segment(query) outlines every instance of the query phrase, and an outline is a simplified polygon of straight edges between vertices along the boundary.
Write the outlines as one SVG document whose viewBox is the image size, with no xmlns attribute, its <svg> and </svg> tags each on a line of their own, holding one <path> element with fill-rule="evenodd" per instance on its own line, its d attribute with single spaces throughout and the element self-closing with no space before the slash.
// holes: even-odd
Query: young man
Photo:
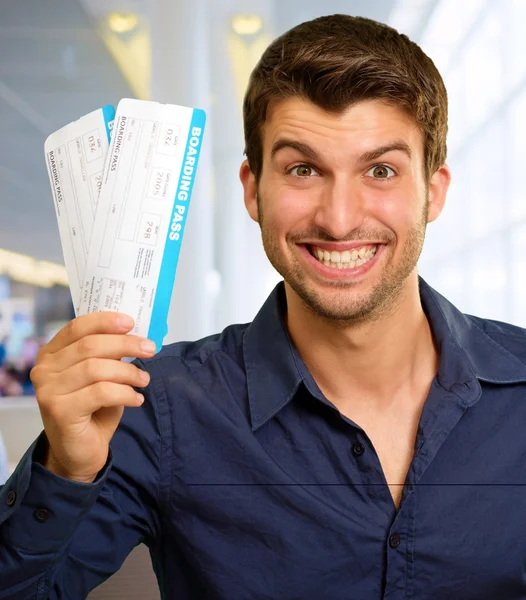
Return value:
<svg viewBox="0 0 526 600">
<path fill-rule="evenodd" d="M 98 313 L 75 319 L 42 350 L 32 376 L 46 429 L 0 494 L 0 594 L 2 598 L 79 598 L 118 569 L 134 545 L 147 543 L 164 599 L 240 599 L 510 599 L 526 597 L 526 467 L 526 401 L 526 334 L 516 327 L 464 315 L 418 277 L 416 267 L 427 223 L 440 216 L 450 179 L 446 158 L 447 100 L 442 78 L 420 48 L 392 29 L 369 20 L 341 15 L 321 18 L 292 29 L 269 47 L 252 75 L 244 106 L 247 161 L 240 168 L 247 210 L 260 223 L 266 254 L 284 278 L 251 324 L 230 326 L 220 335 L 196 342 L 170 345 L 156 355 L 128 332 L 132 326 L 122 314 Z M 118 361 L 123 356 L 139 356 L 136 366 Z M 145 388 L 143 401 L 133 388 Z"/>
</svg>

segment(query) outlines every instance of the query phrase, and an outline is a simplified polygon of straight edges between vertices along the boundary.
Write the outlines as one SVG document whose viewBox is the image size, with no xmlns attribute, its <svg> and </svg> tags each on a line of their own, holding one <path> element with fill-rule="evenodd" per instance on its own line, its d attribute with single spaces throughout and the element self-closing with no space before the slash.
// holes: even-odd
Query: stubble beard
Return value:
<svg viewBox="0 0 526 600">
<path fill-rule="evenodd" d="M 304 270 L 291 252 L 292 264 L 287 261 L 281 250 L 275 228 L 264 219 L 261 197 L 258 192 L 258 212 L 263 244 L 267 256 L 272 265 L 301 300 L 304 306 L 315 315 L 339 328 L 380 319 L 392 314 L 399 302 L 407 279 L 415 269 L 422 251 L 427 224 L 429 205 L 427 193 L 420 221 L 410 230 L 404 245 L 401 261 L 397 264 L 392 263 L 393 250 L 396 244 L 396 237 L 392 231 L 360 230 L 345 238 L 346 242 L 371 239 L 385 241 L 386 245 L 382 253 L 389 252 L 388 256 L 381 257 L 382 262 L 388 261 L 378 281 L 371 290 L 362 293 L 355 291 L 353 283 L 343 282 L 332 282 L 330 295 L 318 292 L 309 282 Z M 294 248 L 295 243 L 305 239 L 318 239 L 322 241 L 336 241 L 319 229 L 287 235 L 287 245 Z"/>
</svg>

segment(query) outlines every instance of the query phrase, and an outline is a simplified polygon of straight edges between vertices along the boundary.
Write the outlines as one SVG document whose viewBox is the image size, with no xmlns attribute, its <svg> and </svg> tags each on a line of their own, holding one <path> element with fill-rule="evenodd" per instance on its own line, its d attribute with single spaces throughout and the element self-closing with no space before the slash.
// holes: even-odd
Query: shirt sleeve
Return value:
<svg viewBox="0 0 526 600">
<path fill-rule="evenodd" d="M 50 472 L 40 462 L 48 445 L 44 432 L 28 450 L 12 475 L 0 491 L 0 598 L 12 600 L 33 599 L 85 598 L 91 590 L 117 571 L 133 548 L 142 542 L 151 548 L 159 538 L 160 520 L 160 461 L 161 439 L 157 408 L 152 391 L 156 383 L 152 380 L 144 393 L 145 401 L 140 408 L 127 408 L 110 445 L 110 453 L 106 465 L 91 485 L 69 481 Z"/>
</svg>

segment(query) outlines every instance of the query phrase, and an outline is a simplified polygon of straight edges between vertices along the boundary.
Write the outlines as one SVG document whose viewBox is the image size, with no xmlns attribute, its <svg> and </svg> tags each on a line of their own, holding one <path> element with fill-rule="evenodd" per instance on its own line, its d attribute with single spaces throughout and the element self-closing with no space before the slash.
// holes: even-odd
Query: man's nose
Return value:
<svg viewBox="0 0 526 600">
<path fill-rule="evenodd" d="M 343 239 L 352 231 L 362 226 L 366 215 L 366 200 L 364 191 L 359 189 L 358 185 L 352 183 L 346 179 L 332 182 L 321 196 L 320 201 L 316 208 L 315 223 L 318 227 L 323 228 L 333 239 Z"/>
</svg>

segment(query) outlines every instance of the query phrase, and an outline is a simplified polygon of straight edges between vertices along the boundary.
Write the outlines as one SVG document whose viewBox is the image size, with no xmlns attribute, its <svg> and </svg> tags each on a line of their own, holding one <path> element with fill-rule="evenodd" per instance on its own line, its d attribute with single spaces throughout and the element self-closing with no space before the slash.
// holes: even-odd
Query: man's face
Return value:
<svg viewBox="0 0 526 600">
<path fill-rule="evenodd" d="M 336 115 L 327 113 L 307 100 L 291 98 L 272 105 L 262 131 L 263 151 L 263 168 L 258 187 L 245 162 L 241 170 L 247 207 L 251 215 L 261 226 L 264 247 L 270 261 L 294 293 L 315 313 L 332 321 L 355 322 L 375 318 L 387 310 L 415 269 L 422 249 L 427 222 L 434 220 L 442 208 L 449 179 L 448 167 L 443 167 L 433 175 L 429 186 L 425 183 L 423 164 L 423 135 L 411 118 L 399 108 L 377 101 L 363 101 Z"/>
</svg>

